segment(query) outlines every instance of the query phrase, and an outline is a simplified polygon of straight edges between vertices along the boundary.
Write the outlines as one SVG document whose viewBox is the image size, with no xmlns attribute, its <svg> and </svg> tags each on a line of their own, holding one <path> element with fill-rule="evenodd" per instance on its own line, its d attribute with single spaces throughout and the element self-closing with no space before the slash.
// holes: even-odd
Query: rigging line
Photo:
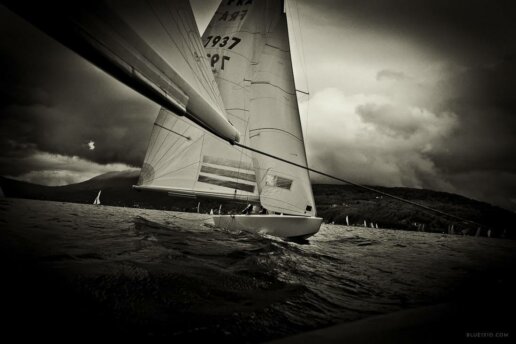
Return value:
<svg viewBox="0 0 516 344">
<path fill-rule="evenodd" d="M 289 92 L 278 85 L 276 85 L 268 81 L 255 81 L 247 79 L 244 78 L 244 81 L 247 81 L 251 83 L 251 85 L 268 85 L 277 88 L 282 91 L 286 94 L 294 96 L 296 95 L 294 91 L 294 93 Z"/>
<path fill-rule="evenodd" d="M 167 139 L 170 134 L 170 130 L 167 130 L 166 136 L 165 137 L 161 142 L 158 148 L 152 156 L 153 157 L 149 157 L 149 161 L 155 162 L 156 160 L 159 164 L 159 161 L 163 158 L 166 153 L 166 152 L 160 156 L 162 157 L 157 158 L 157 157 L 161 151 L 161 150 Z M 160 111 L 153 125 L 157 123 L 158 119 L 159 121 L 161 115 L 163 119 L 163 124 L 167 123 L 167 119 L 171 118 L 172 123 L 172 127 L 174 127 L 177 121 L 178 120 L 173 117 L 167 117 L 170 116 L 169 112 L 160 110 Z M 160 133 L 158 132 L 156 140 L 157 141 Z"/>
<path fill-rule="evenodd" d="M 156 169 L 162 169 L 163 165 L 169 163 L 176 156 L 177 156 L 196 143 L 199 140 L 196 140 L 190 143 L 191 140 L 185 141 L 177 138 L 168 148 L 162 155 L 159 159 L 156 160 L 154 165 Z M 166 157 L 173 148 L 177 149 L 176 150 L 175 155 Z M 183 133 L 185 134 L 191 128 L 187 127 Z M 171 131 L 167 128 L 163 128 L 166 130 Z M 176 144 L 178 144 L 177 146 L 176 148 Z"/>
<path fill-rule="evenodd" d="M 165 152 L 164 151 L 158 159 L 157 156 L 170 134 L 171 133 L 175 133 L 175 131 L 163 126 L 158 126 L 160 127 L 167 131 L 167 135 L 165 138 L 154 156 L 152 161 L 155 162 L 155 168 L 161 167 L 163 160 L 168 153 L 175 147 L 178 142 L 182 141 L 184 142 L 179 143 L 179 146 L 183 145 L 189 141 L 191 140 L 185 141 L 181 140 L 179 137 L 173 142 L 169 145 Z M 186 126 L 181 136 L 185 137 L 187 132 L 190 128 L 190 126 Z M 177 118 L 172 118 L 173 123 L 172 126 L 174 128 L 177 123 Z M 165 120 L 164 123 L 162 124 L 165 124 Z"/>
<path fill-rule="evenodd" d="M 152 155 L 153 156 L 149 156 L 149 162 L 159 161 L 163 156 L 160 158 L 156 160 L 156 158 L 161 150 L 166 140 L 170 134 L 167 130 L 165 138 L 162 140 L 161 141 L 159 146 L 158 149 L 156 149 Z M 156 144 L 160 135 L 160 132 L 157 132 L 156 137 L 155 144 Z M 159 114 L 158 117 L 155 122 L 159 119 Z M 153 131 L 154 133 L 154 128 Z"/>
<path fill-rule="evenodd" d="M 157 160 L 155 165 L 154 166 L 155 169 L 158 169 L 158 166 L 162 165 L 164 161 L 167 163 L 171 161 L 176 157 L 181 155 L 182 154 L 189 148 L 198 142 L 202 136 L 190 143 L 190 145 L 185 146 L 181 147 L 181 144 L 177 149 L 176 154 L 171 157 L 167 158 L 169 159 L 164 159 L 165 155 L 180 139 L 178 138 L 168 149 L 162 157 Z M 155 175 L 153 179 L 152 179 L 147 182 L 151 182 L 157 179 L 180 170 L 188 167 L 192 165 L 192 164 L 183 167 L 176 170 L 170 171 L 160 175 Z M 186 131 L 190 128 L 187 128 L 184 133 L 186 133 Z M 163 128 L 169 131 L 171 131 L 165 128 Z M 168 137 L 169 133 L 167 133 Z M 155 160 L 154 158 L 153 161 Z"/>
<path fill-rule="evenodd" d="M 234 145 L 254 152 L 286 163 L 297 167 L 302 168 L 310 172 L 313 172 L 332 179 L 339 181 L 364 189 L 399 201 L 419 207 L 436 213 L 462 221 L 484 227 L 490 227 L 483 224 L 458 216 L 447 213 L 424 205 L 378 190 L 365 186 L 337 177 L 331 175 L 324 172 L 313 169 L 279 157 L 257 149 L 235 142 Z"/>
<path fill-rule="evenodd" d="M 190 136 L 188 136 L 178 133 L 178 132 L 168 128 L 156 123 L 153 124 L 156 126 L 162 128 L 171 132 L 179 136 L 183 137 L 189 141 L 192 139 Z"/>
<path fill-rule="evenodd" d="M 251 132 L 259 131 L 258 133 L 253 135 L 252 137 L 260 135 L 260 132 L 263 131 L 276 131 L 282 133 L 284 133 L 293 137 L 297 140 L 301 142 L 303 142 L 303 139 L 298 137 L 292 133 L 289 132 L 289 131 L 278 128 L 270 127 L 263 127 L 261 128 L 251 129 L 250 128 L 249 133 L 251 136 Z"/>
<path fill-rule="evenodd" d="M 191 137 L 187 136 L 184 135 L 175 131 L 165 127 L 159 124 L 155 123 L 154 124 L 154 125 L 169 131 L 188 140 L 190 141 L 191 139 Z"/>
</svg>

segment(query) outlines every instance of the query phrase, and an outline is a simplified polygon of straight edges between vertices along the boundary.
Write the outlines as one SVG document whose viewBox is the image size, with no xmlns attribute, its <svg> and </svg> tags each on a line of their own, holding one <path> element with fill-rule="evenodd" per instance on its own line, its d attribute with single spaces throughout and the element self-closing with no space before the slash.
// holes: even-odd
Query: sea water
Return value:
<svg viewBox="0 0 516 344">
<path fill-rule="evenodd" d="M 180 341 L 201 340 L 222 340 L 226 342 L 260 342 L 330 325 L 413 307 L 447 302 L 477 286 L 479 280 L 496 282 L 514 263 L 516 243 L 511 240 L 323 224 L 319 232 L 304 243 L 289 242 L 278 238 L 241 232 L 231 232 L 213 226 L 209 215 L 141 209 L 3 198 L 0 202 L 0 244 L 4 275 L 2 298 L 12 328 L 30 328 L 35 326 L 48 334 L 103 335 L 119 338 L 155 338 Z M 482 288 L 474 290 L 482 296 Z"/>
</svg>

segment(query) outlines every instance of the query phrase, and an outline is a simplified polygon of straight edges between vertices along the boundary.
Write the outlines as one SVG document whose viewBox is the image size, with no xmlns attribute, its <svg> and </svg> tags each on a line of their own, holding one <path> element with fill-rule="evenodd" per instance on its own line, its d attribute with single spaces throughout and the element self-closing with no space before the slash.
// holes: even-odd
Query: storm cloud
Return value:
<svg viewBox="0 0 516 344">
<path fill-rule="evenodd" d="M 157 106 L 107 75 L 12 14 L 0 7 L 0 15 L 3 26 L 0 33 L 2 45 L 2 65 L 10 67 L 3 69 L 0 87 L 0 111 L 1 115 L 0 146 L 3 155 L 0 170 L 1 175 L 18 176 L 31 172 L 35 175 L 43 176 L 42 169 L 32 170 L 34 157 L 46 154 L 78 158 L 67 162 L 74 164 L 82 160 L 81 169 L 85 171 L 84 178 L 91 177 L 91 171 L 99 171 L 98 164 L 120 163 L 129 166 L 139 166 L 142 162 L 153 122 L 158 110 Z M 67 180 L 78 181 L 79 170 L 74 171 L 74 178 L 65 178 L 49 165 L 49 175 L 43 179 L 49 181 L 54 174 L 58 180 L 46 184 L 62 184 Z M 87 162 L 91 162 L 91 168 L 86 167 Z M 93 140 L 95 149 L 90 149 Z"/>
<path fill-rule="evenodd" d="M 310 82 L 311 100 L 301 108 L 310 110 L 302 116 L 306 125 L 308 148 L 311 164 L 350 180 L 374 185 L 422 187 L 457 193 L 503 206 L 510 209 L 516 209 L 516 162 L 514 151 L 516 136 L 516 98 L 513 85 L 515 78 L 516 29 L 508 2 L 487 3 L 478 1 L 463 3 L 456 2 L 370 1 L 356 2 L 332 1 L 298 1 L 301 20 L 316 22 L 324 31 L 309 25 L 302 27 L 305 51 L 325 51 L 325 54 L 305 53 L 306 79 Z M 314 180 L 329 182 L 314 175 Z M 309 17 L 313 11 L 322 15 Z"/>
</svg>

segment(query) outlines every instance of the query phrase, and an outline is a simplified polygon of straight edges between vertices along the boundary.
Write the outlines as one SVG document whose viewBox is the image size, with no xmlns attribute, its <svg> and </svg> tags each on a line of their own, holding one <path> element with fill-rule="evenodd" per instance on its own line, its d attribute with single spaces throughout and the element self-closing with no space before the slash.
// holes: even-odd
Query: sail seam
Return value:
<svg viewBox="0 0 516 344">
<path fill-rule="evenodd" d="M 296 95 L 294 91 L 294 93 L 289 92 L 277 85 L 270 83 L 272 82 L 266 81 L 255 81 L 247 79 L 244 79 L 244 81 L 248 81 L 249 82 L 253 85 L 253 84 L 264 85 L 271 85 L 269 86 L 275 87 L 279 89 L 285 93 L 291 95 L 295 96 Z"/>
<path fill-rule="evenodd" d="M 155 123 L 154 124 L 154 125 L 171 132 L 188 140 L 191 140 L 191 137 L 183 135 L 175 131 L 165 127 L 159 124 Z"/>
<path fill-rule="evenodd" d="M 303 140 L 298 137 L 292 133 L 282 129 L 278 128 L 272 128 L 269 127 L 265 128 L 258 128 L 249 130 L 249 133 L 257 131 L 271 130 L 275 131 L 279 131 L 290 135 L 297 139 L 299 141 L 303 143 Z M 252 136 L 253 137 L 257 136 L 261 133 L 257 133 Z"/>
<path fill-rule="evenodd" d="M 239 110 L 249 112 L 249 110 L 244 108 L 227 108 L 225 109 L 226 111 L 233 110 Z M 236 115 L 235 117 L 237 117 Z"/>
<path fill-rule="evenodd" d="M 269 46 L 270 47 L 286 53 L 290 53 L 290 50 L 286 50 L 282 49 L 279 47 L 274 46 L 267 43 L 266 42 L 265 46 Z"/>
</svg>

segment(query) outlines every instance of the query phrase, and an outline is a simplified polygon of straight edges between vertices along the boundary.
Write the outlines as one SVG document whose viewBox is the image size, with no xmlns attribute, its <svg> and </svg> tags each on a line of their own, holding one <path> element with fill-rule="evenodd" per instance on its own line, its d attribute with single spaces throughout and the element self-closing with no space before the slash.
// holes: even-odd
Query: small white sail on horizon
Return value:
<svg viewBox="0 0 516 344">
<path fill-rule="evenodd" d="M 101 204 L 100 199 L 100 197 L 102 190 L 100 190 L 97 195 L 95 199 L 94 200 L 93 204 L 95 205 L 99 205 Z"/>
</svg>

